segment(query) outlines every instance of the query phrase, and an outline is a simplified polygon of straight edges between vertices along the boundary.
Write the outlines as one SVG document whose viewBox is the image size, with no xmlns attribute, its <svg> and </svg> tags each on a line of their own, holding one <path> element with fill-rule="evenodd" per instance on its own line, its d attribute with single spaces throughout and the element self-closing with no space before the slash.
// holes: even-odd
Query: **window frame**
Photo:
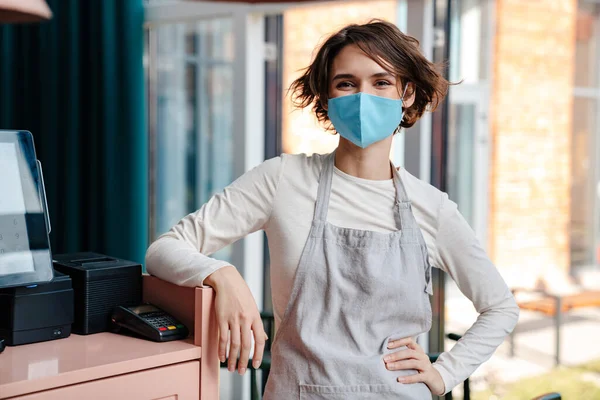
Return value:
<svg viewBox="0 0 600 400">
<path fill-rule="evenodd" d="M 233 113 L 235 117 L 233 121 L 234 158 L 233 175 L 237 177 L 264 161 L 264 57 L 261 51 L 264 47 L 264 19 L 262 13 L 256 13 L 254 7 L 242 4 L 224 4 L 209 2 L 190 2 L 180 1 L 154 4 L 150 3 L 145 6 L 145 28 L 148 46 L 144 60 L 147 68 L 148 106 L 150 149 L 152 160 L 157 135 L 156 112 L 157 108 L 156 87 L 156 70 L 151 59 L 157 57 L 155 45 L 151 42 L 156 41 L 154 28 L 163 24 L 173 24 L 194 22 L 219 18 L 231 18 L 234 26 L 234 34 Z M 263 237 L 258 232 L 232 244 L 232 263 L 245 278 L 257 301 L 259 308 L 262 308 L 263 278 Z M 153 188 L 152 183 L 156 174 L 156 165 L 152 162 L 149 171 L 151 213 L 155 209 Z M 150 235 L 155 232 L 151 225 Z M 149 241 L 156 238 L 149 236 Z"/>
</svg>

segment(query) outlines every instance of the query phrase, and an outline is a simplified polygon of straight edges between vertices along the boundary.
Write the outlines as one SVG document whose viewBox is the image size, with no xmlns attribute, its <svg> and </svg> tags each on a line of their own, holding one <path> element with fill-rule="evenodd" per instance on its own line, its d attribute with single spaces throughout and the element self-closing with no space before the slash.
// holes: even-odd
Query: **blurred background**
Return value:
<svg viewBox="0 0 600 400">
<path fill-rule="evenodd" d="M 91 250 L 142 262 L 148 244 L 250 168 L 281 153 L 327 153 L 336 147 L 338 138 L 323 131 L 309 110 L 293 110 L 286 88 L 313 57 L 315 47 L 343 25 L 378 18 L 389 20 L 420 41 L 423 54 L 439 64 L 447 62 L 446 76 L 455 83 L 442 107 L 396 137 L 390 158 L 411 173 L 445 191 L 454 200 L 516 296 L 523 311 L 515 334 L 471 379 L 472 399 L 529 399 L 543 392 L 560 391 L 566 399 L 600 399 L 600 129 L 597 116 L 600 109 L 600 0 L 407 0 L 266 2 L 261 4 L 221 1 L 133 0 L 48 0 L 55 17 L 51 21 L 33 25 L 5 25 L 0 27 L 0 129 L 28 129 L 34 134 L 38 155 L 44 165 L 55 252 Z M 463 334 L 478 315 L 450 278 L 439 272 L 435 277 L 433 330 L 423 341 L 430 351 L 448 350 L 454 343 L 445 339 L 447 332 Z M 268 249 L 264 234 L 256 233 L 214 255 L 229 261 L 243 273 L 262 310 L 270 310 Z M 247 399 L 248 379 L 222 372 L 222 399 Z"/>
</svg>

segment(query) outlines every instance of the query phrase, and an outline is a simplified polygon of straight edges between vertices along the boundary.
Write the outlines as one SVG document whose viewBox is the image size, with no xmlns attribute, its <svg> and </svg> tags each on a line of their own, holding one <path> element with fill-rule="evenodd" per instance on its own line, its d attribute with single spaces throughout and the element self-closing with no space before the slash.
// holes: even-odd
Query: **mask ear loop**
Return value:
<svg viewBox="0 0 600 400">
<path fill-rule="evenodd" d="M 409 86 L 408 82 L 405 86 L 402 96 L 400 100 L 402 101 L 402 104 L 404 104 L 404 97 L 408 88 L 408 84 Z M 401 126 L 402 120 L 395 130 L 393 134 L 394 135 L 400 132 L 401 128 Z"/>
<path fill-rule="evenodd" d="M 401 99 L 403 101 L 404 101 L 404 97 L 408 88 L 408 84 L 409 86 L 408 82 L 405 86 Z"/>
</svg>

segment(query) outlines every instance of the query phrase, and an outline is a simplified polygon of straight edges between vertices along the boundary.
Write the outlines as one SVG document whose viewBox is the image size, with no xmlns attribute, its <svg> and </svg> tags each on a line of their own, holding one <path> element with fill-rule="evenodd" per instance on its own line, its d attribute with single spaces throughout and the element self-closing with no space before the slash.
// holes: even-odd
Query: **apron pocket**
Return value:
<svg viewBox="0 0 600 400">
<path fill-rule="evenodd" d="M 399 395 L 394 391 L 390 385 L 381 384 L 367 385 L 341 386 L 334 386 L 312 385 L 300 384 L 300 400 L 324 400 L 345 399 L 377 400 L 394 399 Z"/>
</svg>

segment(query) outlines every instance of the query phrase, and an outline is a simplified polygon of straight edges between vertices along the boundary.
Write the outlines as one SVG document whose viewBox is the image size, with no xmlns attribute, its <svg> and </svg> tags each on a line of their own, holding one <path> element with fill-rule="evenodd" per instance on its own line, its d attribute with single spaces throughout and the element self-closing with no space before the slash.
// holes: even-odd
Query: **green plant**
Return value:
<svg viewBox="0 0 600 400">
<path fill-rule="evenodd" d="M 529 400 L 543 393 L 550 392 L 558 392 L 562 394 L 563 399 L 594 400 L 600 399 L 600 376 L 600 359 L 586 364 L 574 367 L 560 367 L 540 376 L 530 377 L 511 383 L 503 385 L 496 385 L 491 389 L 472 393 L 472 400 Z M 590 377 L 595 378 L 597 373 L 597 379 L 590 379 Z"/>
</svg>

